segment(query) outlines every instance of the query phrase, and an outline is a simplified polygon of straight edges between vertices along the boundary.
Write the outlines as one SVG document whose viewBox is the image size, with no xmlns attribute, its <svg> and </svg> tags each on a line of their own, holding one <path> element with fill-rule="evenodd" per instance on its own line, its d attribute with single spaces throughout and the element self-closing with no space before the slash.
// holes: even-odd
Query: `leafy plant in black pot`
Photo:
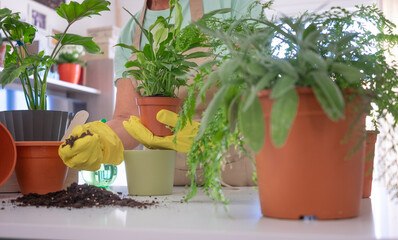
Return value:
<svg viewBox="0 0 398 240">
<path fill-rule="evenodd" d="M 68 4 L 62 4 L 56 10 L 57 14 L 67 21 L 67 25 L 63 33 L 56 34 L 52 37 L 58 41 L 51 54 L 45 55 L 44 51 L 37 53 L 30 53 L 27 49 L 27 45 L 32 44 L 35 38 L 36 30 L 34 26 L 20 20 L 20 15 L 6 8 L 0 9 L 0 29 L 9 43 L 5 58 L 5 65 L 1 75 L 0 81 L 3 88 L 14 81 L 15 79 L 19 78 L 21 83 L 28 109 L 33 111 L 10 111 L 2 112 L 0 116 L 0 121 L 4 123 L 13 135 L 15 140 L 60 140 L 64 132 L 71 114 L 70 113 L 55 111 L 36 111 L 39 110 L 47 110 L 47 81 L 51 66 L 55 64 L 55 60 L 63 46 L 70 45 L 81 45 L 89 53 L 97 54 L 101 52 L 97 44 L 93 41 L 91 37 L 83 37 L 75 34 L 67 33 L 71 25 L 83 18 L 98 15 L 103 11 L 109 11 L 109 2 L 104 0 L 84 0 L 81 4 L 73 1 Z M 19 132 L 19 130 L 28 130 L 25 132 Z M 56 124 L 61 124 L 57 129 Z M 28 126 L 24 124 L 33 124 Z"/>
</svg>

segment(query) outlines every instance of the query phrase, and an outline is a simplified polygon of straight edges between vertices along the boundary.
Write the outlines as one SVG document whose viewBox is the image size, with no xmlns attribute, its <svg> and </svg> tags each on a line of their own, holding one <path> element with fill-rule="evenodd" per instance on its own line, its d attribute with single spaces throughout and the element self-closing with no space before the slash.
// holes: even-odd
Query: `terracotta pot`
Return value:
<svg viewBox="0 0 398 240">
<path fill-rule="evenodd" d="M 0 151 L 1 155 L 0 160 L 0 186 L 4 184 L 9 178 L 13 172 L 16 164 L 16 159 L 17 155 L 16 148 L 15 144 L 11 135 L 4 125 L 0 123 Z"/>
<path fill-rule="evenodd" d="M 61 63 L 63 64 L 58 64 L 58 71 L 60 79 L 61 80 L 75 84 L 78 84 L 80 77 L 81 70 L 81 66 L 79 64 L 67 63 Z"/>
<path fill-rule="evenodd" d="M 375 145 L 377 140 L 377 136 L 378 132 L 376 131 L 366 131 L 367 135 L 366 139 L 365 154 L 365 165 L 364 170 L 363 185 L 362 198 L 367 198 L 371 196 L 372 183 L 373 179 L 373 171 L 374 159 Z"/>
<path fill-rule="evenodd" d="M 17 152 L 17 161 L 15 169 L 17 178 L 22 194 L 34 193 L 43 194 L 62 190 L 67 171 L 67 168 L 58 154 L 58 148 L 62 142 L 45 142 L 34 141 L 30 142 L 16 142 Z"/>
<path fill-rule="evenodd" d="M 139 109 L 140 118 L 143 125 L 149 129 L 154 135 L 159 136 L 169 136 L 173 134 L 171 130 L 164 124 L 157 121 L 156 116 L 159 111 L 163 109 L 169 110 L 173 112 L 177 113 L 182 99 L 177 98 L 161 97 L 142 97 L 136 99 L 137 105 Z"/>
<path fill-rule="evenodd" d="M 298 111 L 286 142 L 281 148 L 277 148 L 272 144 L 270 134 L 270 114 L 273 101 L 269 97 L 270 91 L 263 91 L 259 93 L 266 125 L 266 136 L 264 146 L 256 158 L 256 162 L 261 209 L 264 216 L 288 219 L 304 219 L 309 216 L 319 219 L 335 219 L 356 217 L 359 213 L 359 206 L 362 192 L 364 147 L 352 154 L 352 150 L 364 139 L 365 115 L 359 115 L 353 112 L 351 106 L 347 107 L 345 113 L 345 119 L 337 122 L 331 121 L 324 112 L 315 97 L 311 88 L 298 88 L 299 100 Z M 351 128 L 353 132 L 346 142 L 342 142 Z M 352 129 L 352 121 L 356 122 Z"/>
</svg>

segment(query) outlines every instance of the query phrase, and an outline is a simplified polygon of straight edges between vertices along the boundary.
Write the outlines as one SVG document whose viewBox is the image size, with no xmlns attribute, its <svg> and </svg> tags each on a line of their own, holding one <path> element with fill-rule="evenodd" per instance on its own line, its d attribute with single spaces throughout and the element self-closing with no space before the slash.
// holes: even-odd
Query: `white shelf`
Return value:
<svg viewBox="0 0 398 240">
<path fill-rule="evenodd" d="M 97 90 L 97 89 L 81 85 L 75 84 L 70 83 L 65 81 L 48 78 L 47 81 L 48 85 L 47 85 L 49 90 L 63 90 L 69 92 L 77 92 L 91 94 L 97 95 L 101 94 L 101 91 Z"/>
<path fill-rule="evenodd" d="M 250 187 L 242 187 L 237 190 L 223 189 L 230 200 L 228 213 L 225 212 L 223 206 L 216 207 L 206 195 L 198 191 L 198 196 L 188 203 L 180 203 L 186 193 L 185 187 L 174 187 L 173 195 L 158 197 L 159 206 L 142 209 L 136 209 L 121 207 L 114 207 L 79 209 L 38 208 L 34 207 L 14 207 L 8 203 L 1 203 L 19 195 L 15 194 L 0 194 L 0 213 L 0 238 L 35 239 L 119 239 L 183 239 L 198 240 L 227 239 L 231 240 L 284 239 L 312 239 L 316 240 L 329 239 L 398 239 L 398 205 L 390 201 L 384 189 L 384 187 L 374 188 L 372 199 L 361 199 L 360 216 L 352 219 L 317 221 L 284 220 L 268 218 L 261 216 L 258 194 L 256 190 Z M 113 187 L 114 191 L 127 193 L 127 186 Z M 154 197 L 133 197 L 137 200 L 154 200 Z"/>
<path fill-rule="evenodd" d="M 49 78 L 47 78 L 47 90 L 60 91 L 68 93 L 83 93 L 87 94 L 100 95 L 101 91 L 97 89 L 91 87 L 75 84 L 70 83 L 65 81 Z M 22 89 L 22 87 L 19 79 L 17 79 L 13 82 L 5 87 Z M 0 75 L 4 68 L 0 67 Z"/>
</svg>

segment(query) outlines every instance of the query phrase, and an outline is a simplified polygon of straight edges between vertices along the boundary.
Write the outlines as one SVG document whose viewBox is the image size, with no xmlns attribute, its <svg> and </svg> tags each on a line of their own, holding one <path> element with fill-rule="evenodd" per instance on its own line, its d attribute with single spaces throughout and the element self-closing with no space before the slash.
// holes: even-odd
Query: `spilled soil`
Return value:
<svg viewBox="0 0 398 240">
<path fill-rule="evenodd" d="M 106 190 L 105 188 L 98 187 L 85 184 L 81 185 L 74 183 L 65 190 L 48 193 L 43 195 L 35 194 L 27 194 L 10 201 L 12 204 L 18 206 L 26 206 L 47 207 L 66 208 L 70 209 L 75 208 L 86 208 L 99 207 L 114 206 L 136 208 L 143 209 L 160 204 L 156 201 L 145 201 L 141 202 L 130 198 L 122 198 L 118 195 Z"/>
</svg>

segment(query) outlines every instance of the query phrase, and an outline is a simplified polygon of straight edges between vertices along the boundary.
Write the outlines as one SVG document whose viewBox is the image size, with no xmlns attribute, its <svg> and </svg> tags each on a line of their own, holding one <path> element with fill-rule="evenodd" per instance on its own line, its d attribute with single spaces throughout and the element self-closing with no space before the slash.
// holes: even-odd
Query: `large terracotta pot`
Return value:
<svg viewBox="0 0 398 240">
<path fill-rule="evenodd" d="M 157 121 L 156 116 L 160 110 L 165 109 L 177 113 L 182 99 L 177 98 L 161 97 L 142 97 L 136 99 L 137 105 L 139 109 L 140 118 L 143 125 L 149 129 L 154 135 L 159 136 L 169 136 L 173 134 L 171 130 L 164 124 Z"/>
<path fill-rule="evenodd" d="M 2 186 L 9 178 L 13 172 L 15 167 L 17 155 L 16 148 L 15 144 L 11 135 L 5 126 L 1 123 L 0 124 L 0 155 L 1 153 L 0 160 L 0 186 Z"/>
<path fill-rule="evenodd" d="M 62 190 L 67 171 L 67 168 L 58 154 L 58 149 L 62 142 L 47 142 L 34 141 L 30 142 L 16 142 L 17 152 L 17 161 L 15 169 L 17 178 L 22 194 L 34 193 L 43 194 Z"/>
<path fill-rule="evenodd" d="M 367 135 L 366 139 L 365 154 L 365 165 L 364 169 L 363 186 L 362 198 L 367 198 L 371 196 L 372 183 L 373 179 L 373 171 L 374 161 L 375 145 L 377 140 L 377 136 L 378 132 L 376 131 L 366 131 Z"/>
<path fill-rule="evenodd" d="M 269 97 L 271 91 L 263 91 L 259 93 L 265 119 L 266 131 L 265 143 L 260 153 L 256 155 L 256 162 L 261 209 L 264 216 L 288 219 L 301 219 L 309 216 L 319 219 L 335 219 L 356 217 L 359 213 L 359 206 L 362 193 L 364 148 L 360 146 L 361 151 L 351 152 L 364 139 L 365 117 L 352 111 L 352 107 L 347 107 L 345 113 L 345 119 L 337 122 L 331 121 L 323 111 L 310 88 L 298 88 L 299 100 L 298 111 L 286 142 L 281 148 L 277 148 L 272 144 L 270 136 L 270 114 L 273 101 Z M 350 129 L 354 129 L 346 142 L 342 142 L 347 136 Z"/>
<path fill-rule="evenodd" d="M 61 63 L 63 64 L 58 64 L 58 71 L 60 79 L 61 80 L 75 84 L 78 84 L 79 82 L 81 71 L 81 67 L 79 64 L 69 63 Z"/>
</svg>

